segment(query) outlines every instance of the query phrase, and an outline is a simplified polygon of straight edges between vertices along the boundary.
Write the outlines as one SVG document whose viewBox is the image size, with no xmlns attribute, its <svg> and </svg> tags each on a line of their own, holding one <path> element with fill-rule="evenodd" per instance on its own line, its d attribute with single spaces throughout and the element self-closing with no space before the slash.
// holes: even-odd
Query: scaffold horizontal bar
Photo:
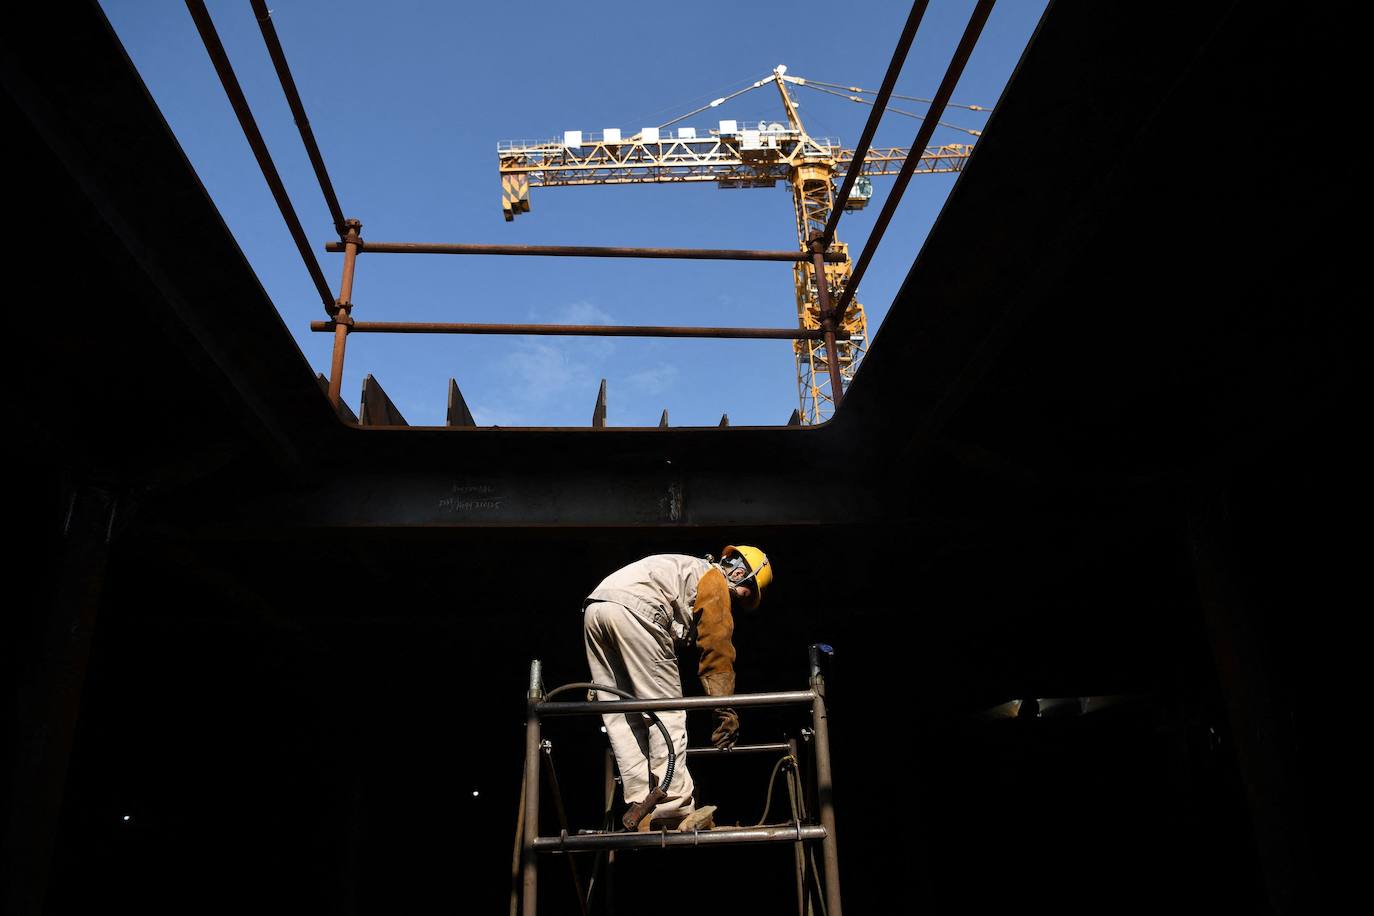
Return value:
<svg viewBox="0 0 1374 916">
<path fill-rule="evenodd" d="M 713 747 L 689 747 L 686 752 L 688 756 L 730 755 L 768 753 L 788 753 L 791 749 L 790 745 L 784 742 L 750 745 L 736 745 L 732 747 L 721 748 Z"/>
<path fill-rule="evenodd" d="M 534 708 L 538 716 L 604 714 L 673 710 L 711 709 L 721 707 L 808 705 L 814 701 L 816 694 L 810 690 L 738 695 L 653 698 L 636 700 L 592 702 L 540 702 Z"/>
<path fill-rule="evenodd" d="M 682 833 L 664 831 L 641 833 L 637 832 L 566 835 L 533 838 L 533 847 L 536 852 L 565 852 L 643 848 L 661 848 L 685 846 L 730 845 L 756 843 L 791 843 L 826 839 L 827 833 L 823 826 L 789 826 L 782 826 L 711 830 Z"/>
<path fill-rule="evenodd" d="M 349 324 L 349 333 L 450 334 L 563 336 L 692 338 L 741 339 L 821 340 L 825 332 L 821 329 L 787 328 L 636 326 L 539 324 L 494 324 L 427 322 L 375 322 L 359 321 Z M 311 332 L 333 333 L 337 324 L 332 321 L 311 321 Z M 849 339 L 849 332 L 839 331 L 836 339 Z"/>
<path fill-rule="evenodd" d="M 732 249 L 538 245 L 509 245 L 466 243 L 416 243 L 363 241 L 361 251 L 367 253 L 478 255 L 679 259 L 744 260 L 796 262 L 810 260 L 811 254 L 803 251 Z M 829 262 L 843 262 L 847 256 L 839 251 L 827 251 L 825 257 Z M 345 251 L 342 242 L 330 241 L 325 246 L 326 251 L 335 253 Z"/>
</svg>

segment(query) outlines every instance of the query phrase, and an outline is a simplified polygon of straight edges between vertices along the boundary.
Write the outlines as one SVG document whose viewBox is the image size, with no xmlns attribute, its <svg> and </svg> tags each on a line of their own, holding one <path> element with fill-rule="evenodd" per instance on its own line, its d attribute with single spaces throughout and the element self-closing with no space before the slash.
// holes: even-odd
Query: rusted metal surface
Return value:
<svg viewBox="0 0 1374 916">
<path fill-rule="evenodd" d="M 663 831 L 640 833 L 636 832 L 588 834 L 534 838 L 533 847 L 536 852 L 570 852 L 586 850 L 684 847 L 765 843 L 791 843 L 826 839 L 825 827 L 818 826 L 790 826 L 720 829 L 682 833 Z"/>
<path fill-rule="evenodd" d="M 599 325 L 450 323 L 444 322 L 362 322 L 350 323 L 349 332 L 356 333 L 473 334 L 498 335 L 640 337 L 684 338 L 808 340 L 822 339 L 825 332 L 818 329 L 795 328 L 635 326 Z M 310 326 L 311 332 L 337 332 L 336 321 L 313 321 Z M 848 331 L 835 331 L 837 340 L 848 339 Z"/>
<path fill-rule="evenodd" d="M 823 331 L 823 339 L 825 344 L 827 369 L 831 384 L 831 397 L 836 410 L 840 405 L 844 397 L 843 386 L 843 378 L 839 363 L 839 356 L 836 345 L 840 337 L 832 325 Z"/>
<path fill-rule="evenodd" d="M 836 312 L 842 315 L 848 307 L 872 257 L 881 241 L 924 149 L 929 142 L 995 4 L 995 0 L 979 0 L 963 34 L 912 144 L 911 150 L 888 195 L 861 254 L 855 263 L 851 276 L 836 306 Z"/>
<path fill-rule="evenodd" d="M 448 387 L 446 423 L 447 427 L 475 427 L 475 421 L 455 380 L 450 377 Z"/>
<path fill-rule="evenodd" d="M 324 196 L 336 229 L 341 238 L 346 235 L 347 229 L 344 216 L 325 166 L 324 161 L 305 112 L 301 99 L 271 18 L 271 13 L 264 0 L 251 0 L 251 4 L 273 64 Z"/>
<path fill-rule="evenodd" d="M 363 426 L 405 426 L 409 425 L 403 416 L 373 376 L 369 373 L 364 379 L 359 423 Z"/>
<path fill-rule="evenodd" d="M 364 248 L 361 234 L 362 222 L 356 219 L 347 219 L 345 223 L 345 237 L 342 244 L 345 255 L 339 298 L 335 306 L 351 310 L 352 302 L 351 297 L 353 286 L 357 254 Z"/>
<path fill-rule="evenodd" d="M 334 337 L 331 360 L 331 371 L 327 391 L 327 397 L 336 408 L 343 404 L 342 397 L 342 387 L 344 360 L 346 348 L 346 340 L 350 325 L 347 320 L 331 322 Z"/>
<path fill-rule="evenodd" d="M 591 424 L 593 428 L 604 428 L 606 425 L 607 411 L 607 381 L 601 378 L 597 398 L 595 404 Z"/>
<path fill-rule="evenodd" d="M 467 243 L 408 243 L 367 241 L 362 246 L 363 251 L 369 253 L 530 256 L 672 259 L 739 260 L 795 262 L 810 259 L 810 253 L 782 250 L 586 246 L 554 245 L 510 245 Z M 344 250 L 343 243 L 331 241 L 324 246 L 326 251 L 336 253 Z M 825 261 L 842 262 L 846 257 L 838 252 L 825 252 Z"/>
<path fill-rule="evenodd" d="M 818 309 L 825 349 L 826 362 L 831 388 L 831 398 L 835 411 L 839 408 L 843 399 L 843 375 L 840 368 L 836 343 L 840 338 L 837 328 L 843 312 L 832 307 L 828 278 L 825 272 L 821 241 L 817 240 L 812 242 L 813 269 L 818 301 Z M 850 282 L 849 289 L 857 285 L 856 280 Z"/>
<path fill-rule="evenodd" d="M 832 210 L 821 236 L 822 243 L 827 246 L 833 238 L 840 218 L 856 180 L 862 170 L 873 138 L 928 5 L 928 0 L 915 0 L 890 61 L 889 66 L 853 154 L 850 166 L 835 197 Z M 919 158 L 924 152 L 924 147 L 911 150 Z"/>
<path fill-rule="evenodd" d="M 186 4 L 243 131 L 327 312 L 333 314 L 335 301 L 278 173 L 208 12 L 202 0 L 186 0 Z"/>
<path fill-rule="evenodd" d="M 330 384 L 328 393 L 330 401 L 336 406 L 340 404 L 347 336 L 353 324 L 351 316 L 352 304 L 351 298 L 360 236 L 361 222 L 355 219 L 345 221 L 346 233 L 345 256 L 341 281 L 340 296 L 331 312 L 334 338 L 332 350 Z"/>
</svg>

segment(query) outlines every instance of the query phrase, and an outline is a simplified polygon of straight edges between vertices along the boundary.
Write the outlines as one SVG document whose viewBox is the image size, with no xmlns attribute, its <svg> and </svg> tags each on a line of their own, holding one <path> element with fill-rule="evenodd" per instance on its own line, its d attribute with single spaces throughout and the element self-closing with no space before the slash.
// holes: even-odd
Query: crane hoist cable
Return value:
<svg viewBox="0 0 1374 916">
<path fill-rule="evenodd" d="M 636 123 L 647 124 L 655 117 L 674 110 L 679 110 L 690 105 L 695 105 L 700 101 L 709 100 L 728 92 L 743 84 L 754 82 L 751 78 L 742 76 L 728 81 L 715 90 L 700 93 L 682 101 L 660 106 L 638 118 L 634 119 Z"/>
<path fill-rule="evenodd" d="M 659 125 L 659 129 L 663 129 L 695 115 L 720 105 L 747 92 L 757 89 L 774 81 L 771 73 L 768 77 L 759 80 L 735 92 L 716 99 L 706 105 Z"/>
<path fill-rule="evenodd" d="M 805 84 L 811 84 L 858 93 L 876 95 L 879 91 L 855 86 L 848 86 L 816 80 L 806 79 Z M 946 107 L 962 109 L 977 112 L 990 111 L 989 107 L 985 106 L 960 104 L 951 101 L 946 103 Z M 933 99 L 924 98 L 892 93 L 889 97 L 929 104 Z"/>
<path fill-rule="evenodd" d="M 863 98 L 859 96 L 851 95 L 814 85 L 809 82 L 799 84 L 816 91 L 836 96 L 854 102 L 871 106 L 875 104 L 873 100 Z M 962 132 L 974 137 L 980 137 L 982 132 L 978 130 L 955 125 L 942 121 L 936 121 L 940 126 Z M 920 114 L 893 107 L 888 105 L 884 110 L 890 112 L 910 117 L 919 120 L 925 120 L 925 116 Z"/>
</svg>

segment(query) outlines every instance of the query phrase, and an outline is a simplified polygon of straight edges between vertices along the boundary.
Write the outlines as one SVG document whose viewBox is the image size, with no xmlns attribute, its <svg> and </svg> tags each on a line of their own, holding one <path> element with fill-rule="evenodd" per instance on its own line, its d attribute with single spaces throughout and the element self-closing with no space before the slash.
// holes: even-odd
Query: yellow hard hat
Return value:
<svg viewBox="0 0 1374 916">
<path fill-rule="evenodd" d="M 752 597 L 748 605 L 749 609 L 755 609 L 759 606 L 764 591 L 773 579 L 773 572 L 768 558 L 759 548 L 746 545 L 726 546 L 722 552 L 722 559 L 727 559 L 734 555 L 742 557 L 748 565 L 756 586 L 752 591 Z"/>
</svg>

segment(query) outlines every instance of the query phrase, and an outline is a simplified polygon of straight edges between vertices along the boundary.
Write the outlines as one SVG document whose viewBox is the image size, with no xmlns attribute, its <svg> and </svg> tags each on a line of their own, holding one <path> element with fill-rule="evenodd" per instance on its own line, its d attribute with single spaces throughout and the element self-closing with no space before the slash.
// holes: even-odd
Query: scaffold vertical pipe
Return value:
<svg viewBox="0 0 1374 916">
<path fill-rule="evenodd" d="M 788 754 L 791 759 L 790 771 L 787 775 L 787 785 L 791 811 L 797 824 L 801 822 L 799 790 L 800 792 L 799 761 L 796 738 L 787 738 Z M 798 916 L 805 916 L 806 883 L 805 878 L 805 845 L 800 840 L 794 844 L 795 876 L 795 884 L 798 912 Z"/>
<path fill-rule="evenodd" d="M 827 365 L 831 386 L 831 397 L 833 408 L 837 411 L 843 397 L 843 379 L 839 362 L 836 331 L 839 320 L 832 307 L 828 278 L 825 271 L 824 244 L 819 240 L 812 242 L 814 278 L 817 290 L 819 315 L 824 331 L 824 341 Z"/>
<path fill-rule="evenodd" d="M 345 220 L 347 232 L 345 239 L 345 256 L 339 297 L 333 317 L 335 322 L 333 347 L 328 394 L 331 403 L 337 410 L 342 396 L 342 381 L 347 337 L 351 323 L 351 297 L 357 256 L 361 242 L 360 234 L 361 222 L 355 219 Z"/>
<path fill-rule="evenodd" d="M 534 840 L 539 834 L 538 821 L 539 799 L 540 744 L 541 740 L 537 706 L 543 699 L 542 672 L 541 662 L 536 659 L 531 662 L 529 688 L 527 694 L 526 749 L 525 768 L 525 798 L 523 843 L 522 916 L 537 916 L 537 857 L 534 847 Z"/>
<path fill-rule="evenodd" d="M 614 809 L 616 785 L 615 772 L 615 762 L 612 750 L 608 747 L 605 752 L 604 763 L 604 775 L 605 807 L 603 821 L 603 829 L 610 830 L 614 829 Z M 604 875 L 603 881 L 605 905 L 603 909 L 606 916 L 614 916 L 614 872 L 616 865 L 616 850 L 605 850 Z"/>
<path fill-rule="evenodd" d="M 810 651 L 810 685 L 815 695 L 812 706 L 815 743 L 817 797 L 821 823 L 825 830 L 825 836 L 822 841 L 823 863 L 827 916 L 842 916 L 834 804 L 824 680 L 819 663 L 820 646 L 811 646 Z"/>
</svg>

